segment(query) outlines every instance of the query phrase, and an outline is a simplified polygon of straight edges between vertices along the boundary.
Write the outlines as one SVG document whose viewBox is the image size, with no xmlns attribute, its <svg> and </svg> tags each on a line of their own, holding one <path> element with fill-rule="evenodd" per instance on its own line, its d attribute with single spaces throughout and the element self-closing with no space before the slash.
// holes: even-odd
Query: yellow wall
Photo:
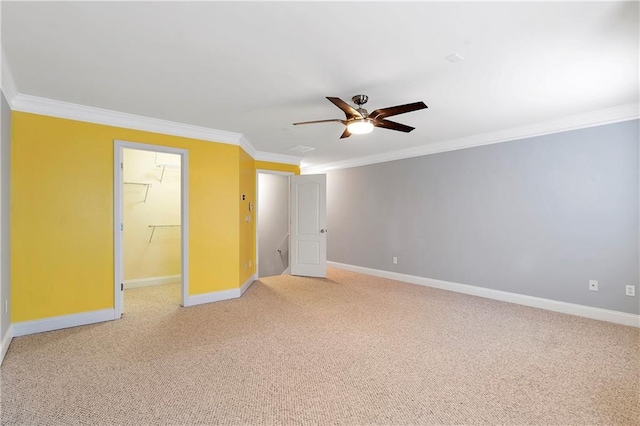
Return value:
<svg viewBox="0 0 640 426">
<path fill-rule="evenodd" d="M 255 267 L 255 219 L 252 211 L 250 223 L 244 222 L 249 200 L 255 204 L 255 168 L 299 172 L 299 167 L 281 164 L 255 161 L 237 146 L 82 122 L 14 111 L 12 115 L 11 158 L 11 269 L 12 323 L 110 308 L 114 306 L 113 185 L 114 139 L 187 149 L 189 154 L 189 294 L 194 295 L 236 288 L 253 274 Z M 244 261 L 252 264 L 244 270 Z M 247 199 L 240 201 L 242 191 Z"/>
<path fill-rule="evenodd" d="M 240 266 L 239 285 L 242 285 L 255 271 L 255 209 L 249 210 L 249 202 L 255 208 L 255 161 L 244 150 L 240 150 L 239 167 L 240 193 L 245 195 L 244 201 L 239 198 L 239 213 L 240 241 L 239 252 Z"/>
<path fill-rule="evenodd" d="M 113 143 L 109 143 L 111 131 L 107 128 L 23 113 L 12 112 L 11 179 L 11 270 L 12 322 L 21 321 L 113 307 Z"/>
</svg>

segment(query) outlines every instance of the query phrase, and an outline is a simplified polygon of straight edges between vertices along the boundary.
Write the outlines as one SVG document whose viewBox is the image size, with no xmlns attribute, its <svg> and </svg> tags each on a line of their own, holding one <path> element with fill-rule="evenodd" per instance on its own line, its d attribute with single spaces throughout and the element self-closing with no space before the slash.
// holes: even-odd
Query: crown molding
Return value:
<svg viewBox="0 0 640 426">
<path fill-rule="evenodd" d="M 2 70 L 1 88 L 12 110 L 99 124 L 222 143 L 240 146 L 255 160 L 274 162 L 301 166 L 302 157 L 259 151 L 253 145 L 246 136 L 238 133 L 152 118 L 110 110 L 71 103 L 18 93 L 5 55 L 2 50 L 1 66 Z M 640 103 L 633 103 L 549 121 L 456 139 L 440 141 L 420 146 L 363 157 L 301 168 L 302 174 L 321 173 L 331 170 L 354 167 L 462 149 L 505 142 L 631 120 L 640 118 Z"/>
<path fill-rule="evenodd" d="M 257 152 L 255 148 L 248 139 L 245 135 L 241 135 L 239 142 L 240 147 L 249 155 L 253 158 L 255 159 L 256 153 Z"/>
<path fill-rule="evenodd" d="M 153 118 L 71 103 L 23 94 L 16 94 L 12 109 L 19 111 L 68 119 L 105 125 L 151 132 L 235 145 L 240 145 L 241 134 L 237 133 Z"/>
<path fill-rule="evenodd" d="M 263 161 L 294 165 L 300 166 L 303 157 L 281 154 L 274 153 L 262 151 L 257 151 L 255 154 L 254 159 L 259 161 Z"/>
<path fill-rule="evenodd" d="M 421 146 L 353 159 L 313 166 L 301 167 L 302 174 L 321 173 L 332 170 L 355 167 L 451 151 L 506 142 L 591 127 L 632 120 L 640 118 L 640 103 L 632 103 L 619 106 L 544 122 L 501 130 L 496 132 L 484 133 L 462 138 L 440 141 Z"/>
<path fill-rule="evenodd" d="M 254 160 L 274 162 L 299 166 L 302 160 L 302 157 L 295 156 L 262 151 L 258 151 L 244 134 L 240 139 L 239 144 L 245 152 L 251 156 Z"/>
<path fill-rule="evenodd" d="M 14 109 L 13 102 L 18 93 L 10 68 L 6 55 L 3 49 L 1 49 L 0 63 L 1 69 L 0 68 L 1 76 L 1 89 L 4 94 L 7 101 L 11 109 Z"/>
<path fill-rule="evenodd" d="M 260 151 L 256 149 L 247 137 L 239 133 L 231 132 L 141 116 L 93 107 L 22 94 L 18 94 L 13 97 L 12 110 L 99 124 L 138 130 L 215 142 L 238 145 L 249 155 L 256 160 L 269 161 L 300 166 L 302 157 L 293 156 Z M 4 72 L 3 74 L 3 88 L 4 86 Z"/>
</svg>

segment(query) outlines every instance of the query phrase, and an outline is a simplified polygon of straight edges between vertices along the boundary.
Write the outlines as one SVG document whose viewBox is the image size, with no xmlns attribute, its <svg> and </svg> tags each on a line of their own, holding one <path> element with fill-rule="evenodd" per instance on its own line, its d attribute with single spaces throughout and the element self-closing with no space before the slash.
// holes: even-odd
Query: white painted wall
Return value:
<svg viewBox="0 0 640 426">
<path fill-rule="evenodd" d="M 0 363 L 4 355 L 10 342 L 11 337 L 10 332 L 10 277 L 10 141 L 11 111 L 3 92 L 0 101 L 1 128 L 0 135 L 0 210 L 1 214 L 0 229 L 0 339 L 2 343 L 0 350 Z"/>
<path fill-rule="evenodd" d="M 258 173 L 258 273 L 260 277 L 279 275 L 288 268 L 288 240 L 284 238 L 288 233 L 288 226 L 289 180 L 288 176 L 276 174 Z M 276 250 L 281 249 L 281 254 Z"/>
</svg>

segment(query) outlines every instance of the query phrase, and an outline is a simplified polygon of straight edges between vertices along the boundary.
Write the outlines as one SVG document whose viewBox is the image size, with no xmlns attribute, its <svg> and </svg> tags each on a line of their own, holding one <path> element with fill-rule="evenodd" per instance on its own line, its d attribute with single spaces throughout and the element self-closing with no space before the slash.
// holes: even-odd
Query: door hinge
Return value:
<svg viewBox="0 0 640 426">
<path fill-rule="evenodd" d="M 123 170 L 123 163 L 121 162 L 120 166 L 121 164 L 121 170 Z"/>
<path fill-rule="evenodd" d="M 123 285 L 123 283 L 121 283 L 121 291 L 123 291 L 124 290 Z"/>
<path fill-rule="evenodd" d="M 122 232 L 123 230 L 123 223 L 121 223 L 121 228 L 120 226 Z"/>
</svg>

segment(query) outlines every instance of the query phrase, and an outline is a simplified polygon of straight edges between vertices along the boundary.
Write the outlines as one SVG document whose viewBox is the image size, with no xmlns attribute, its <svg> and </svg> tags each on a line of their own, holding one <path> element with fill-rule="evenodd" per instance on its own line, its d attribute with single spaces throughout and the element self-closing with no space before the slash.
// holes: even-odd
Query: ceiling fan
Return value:
<svg viewBox="0 0 640 426">
<path fill-rule="evenodd" d="M 335 97 L 327 97 L 327 99 L 343 111 L 346 116 L 346 120 L 336 119 L 330 119 L 293 123 L 293 125 L 298 125 L 331 122 L 339 122 L 346 126 L 346 128 L 340 138 L 346 138 L 354 134 L 363 134 L 370 133 L 374 127 L 379 127 L 409 133 L 415 128 L 385 119 L 388 117 L 427 108 L 424 102 L 418 102 L 374 110 L 371 114 L 361 106 L 368 101 L 368 95 L 357 95 L 352 97 L 352 102 L 358 106 L 354 108 L 339 98 Z"/>
</svg>

